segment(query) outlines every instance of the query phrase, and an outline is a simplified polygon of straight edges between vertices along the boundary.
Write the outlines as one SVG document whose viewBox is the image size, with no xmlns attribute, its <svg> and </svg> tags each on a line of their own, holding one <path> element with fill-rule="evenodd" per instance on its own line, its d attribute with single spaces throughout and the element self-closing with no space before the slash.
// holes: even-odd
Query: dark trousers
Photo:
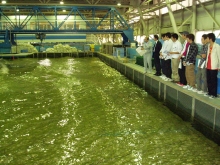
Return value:
<svg viewBox="0 0 220 165">
<path fill-rule="evenodd" d="M 207 79 L 208 93 L 210 95 L 217 97 L 217 78 L 218 70 L 211 70 L 207 69 Z"/>
<path fill-rule="evenodd" d="M 166 77 L 171 78 L 172 73 L 171 66 L 171 59 L 167 59 L 169 60 L 164 60 L 163 63 L 164 68 L 164 72 L 163 72 Z"/>
<path fill-rule="evenodd" d="M 184 85 L 188 85 L 187 84 L 185 73 L 185 67 L 182 62 L 181 60 L 181 64 L 182 68 L 180 69 L 179 67 L 178 72 L 180 79 L 180 83 Z"/>
<path fill-rule="evenodd" d="M 156 70 L 156 74 L 161 74 L 161 69 L 160 60 L 159 56 L 154 56 L 154 62 Z"/>
<path fill-rule="evenodd" d="M 164 59 L 161 59 L 160 62 L 162 63 L 160 63 L 163 75 L 164 73 Z"/>
</svg>

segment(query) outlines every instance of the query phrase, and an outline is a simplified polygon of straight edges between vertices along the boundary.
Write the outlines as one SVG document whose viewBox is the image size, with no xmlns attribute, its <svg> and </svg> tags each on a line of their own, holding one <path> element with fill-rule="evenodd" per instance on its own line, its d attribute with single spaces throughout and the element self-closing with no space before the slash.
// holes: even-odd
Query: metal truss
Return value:
<svg viewBox="0 0 220 165">
<path fill-rule="evenodd" d="M 0 45 L 8 47 L 14 43 L 14 34 L 35 34 L 62 33 L 90 33 L 94 34 L 98 33 L 111 34 L 121 34 L 124 39 L 124 42 L 130 41 L 134 41 L 133 33 L 133 29 L 129 28 L 131 27 L 114 7 L 81 7 L 59 6 L 52 6 L 54 7 L 46 6 L 19 6 L 19 11 L 17 7 L 9 6 L 0 6 L 0 34 L 4 39 L 4 43 Z M 67 29 L 62 28 L 65 22 L 69 21 L 71 15 L 71 23 L 73 28 Z M 61 15 L 62 10 L 68 11 L 66 15 L 62 14 L 66 17 L 60 21 L 60 18 L 58 21 L 58 16 Z M 43 29 L 39 27 L 42 22 L 46 24 L 51 27 L 48 29 Z M 78 21 L 84 22 L 84 28 L 80 28 L 76 26 Z M 29 27 L 30 21 L 34 21 L 34 29 Z M 102 18 L 99 18 L 97 13 L 102 12 Z M 13 15 L 9 14 L 13 10 L 15 11 Z M 22 15 L 26 17 L 21 19 Z M 53 15 L 51 15 L 51 11 L 53 11 Z M 48 10 L 50 14 L 47 14 Z M 104 11 L 105 13 L 103 17 Z"/>
<path fill-rule="evenodd" d="M 28 6 L 19 6 L 19 12 L 15 12 L 15 16 L 19 19 L 15 21 L 10 19 L 8 15 L 7 15 L 5 11 L 12 10 L 16 10 L 16 8 L 15 7 L 11 7 L 5 6 L 4 7 L 0 6 L 1 21 L 3 17 L 8 26 L 7 29 L 16 33 L 33 32 L 29 30 L 31 29 L 23 29 L 34 16 L 36 23 L 36 25 L 40 23 L 40 21 L 46 21 L 50 25 L 52 30 L 50 30 L 51 33 L 54 29 L 54 32 L 90 32 L 95 32 L 93 31 L 99 32 L 103 32 L 106 30 L 109 32 L 113 33 L 117 33 L 121 31 L 130 29 L 129 25 L 115 8 L 111 7 L 68 7 L 70 6 L 63 7 L 53 6 L 55 7 L 36 6 L 32 7 Z M 80 30 L 82 29 L 77 29 L 76 25 L 77 21 L 78 20 L 74 19 L 74 28 L 71 30 L 61 30 L 62 25 L 67 21 L 70 16 L 74 17 L 78 16 L 84 21 L 86 25 L 86 29 Z M 57 23 L 58 18 L 57 18 L 59 10 L 64 10 L 69 11 L 67 15 L 65 17 L 60 24 Z M 46 14 L 44 13 L 48 10 L 53 10 L 54 12 L 54 20 L 50 20 L 48 19 Z M 107 12 L 106 13 L 103 18 L 97 19 L 96 12 L 101 12 L 99 11 L 103 12 Z M 41 30 L 38 25 L 34 28 L 36 32 L 47 32 L 47 30 Z M 27 12 L 29 13 L 26 12 L 26 17 L 21 22 L 21 15 L 22 11 L 29 11 Z M 91 12 L 90 16 L 88 19 L 86 16 L 85 11 L 87 12 Z M 116 23 L 120 25 L 120 29 L 116 29 Z M 44 20 L 39 20 L 39 16 L 43 16 Z M 104 25 L 106 28 L 102 29 Z M 1 29 L 4 30 L 6 29 Z"/>
</svg>

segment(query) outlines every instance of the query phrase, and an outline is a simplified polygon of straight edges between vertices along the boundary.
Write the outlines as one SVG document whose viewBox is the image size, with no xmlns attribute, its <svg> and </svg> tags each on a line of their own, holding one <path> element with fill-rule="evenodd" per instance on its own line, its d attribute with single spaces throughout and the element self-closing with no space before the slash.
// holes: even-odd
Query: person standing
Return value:
<svg viewBox="0 0 220 165">
<path fill-rule="evenodd" d="M 180 78 L 180 82 L 175 84 L 178 84 L 176 85 L 182 86 L 186 86 L 187 84 L 185 73 L 185 66 L 183 64 L 183 60 L 185 57 L 187 53 L 188 48 L 190 44 L 187 41 L 186 36 L 190 33 L 186 31 L 185 31 L 181 33 L 181 37 L 185 40 L 183 44 L 183 49 L 179 57 L 180 62 L 178 70 L 178 73 Z"/>
<path fill-rule="evenodd" d="M 207 54 L 208 48 L 208 41 L 207 34 L 203 34 L 201 40 L 201 41 L 203 45 L 201 50 L 200 57 L 201 57 L 198 62 L 198 68 L 196 76 L 196 79 L 197 89 L 192 91 L 197 92 L 199 93 L 197 94 L 206 94 L 207 92 L 207 79 L 206 68 L 205 66 Z"/>
<path fill-rule="evenodd" d="M 145 37 L 142 50 L 145 50 L 146 51 L 143 56 L 144 64 L 144 74 L 148 73 L 152 73 L 152 51 L 153 45 L 151 41 L 149 41 L 149 37 Z"/>
<path fill-rule="evenodd" d="M 169 52 L 171 52 L 172 47 L 173 43 L 171 39 L 171 34 L 172 33 L 168 32 L 165 34 L 166 40 L 166 41 L 163 51 L 161 53 L 163 60 L 164 58 L 163 65 L 164 69 L 164 73 L 166 77 L 166 78 L 163 79 L 166 81 L 172 81 L 171 77 L 172 73 L 171 66 L 171 56 L 169 56 Z"/>
<path fill-rule="evenodd" d="M 160 62 L 162 73 L 162 75 L 160 76 L 162 79 L 166 78 L 165 74 L 163 73 L 165 72 L 164 69 L 164 59 L 162 55 L 162 53 L 166 46 L 167 41 L 166 38 L 165 34 L 161 34 L 163 35 L 161 36 L 163 41 L 161 51 L 160 49 L 160 54 L 159 59 L 160 57 Z"/>
<path fill-rule="evenodd" d="M 215 38 L 216 40 L 215 34 L 211 33 L 207 34 L 209 42 L 208 49 L 206 62 L 207 76 L 208 94 L 209 98 L 216 98 L 217 96 L 217 77 L 218 71 L 220 68 L 220 46 L 216 43 L 215 42 Z"/>
<path fill-rule="evenodd" d="M 188 85 L 183 87 L 184 88 L 189 90 L 193 90 L 195 87 L 195 70 L 194 72 L 195 67 L 196 57 L 198 53 L 198 47 L 195 43 L 194 40 L 195 36 L 192 34 L 188 34 L 187 37 L 187 42 L 189 42 L 190 43 L 187 53 L 186 57 L 184 58 L 183 65 L 187 66 L 186 67 L 186 78 Z"/>
<path fill-rule="evenodd" d="M 171 52 L 170 51 L 169 56 L 171 56 L 171 58 L 172 78 L 174 82 L 179 82 L 180 79 L 178 74 L 179 60 L 180 62 L 179 58 L 178 58 L 182 50 L 182 44 L 181 44 L 179 40 L 178 42 L 178 34 L 174 33 L 171 36 L 171 38 L 173 42 Z"/>
<path fill-rule="evenodd" d="M 161 70 L 160 57 L 159 59 L 160 53 L 160 49 L 161 51 L 162 46 L 161 42 L 157 39 L 159 39 L 158 35 L 154 35 L 154 39 L 155 43 L 153 49 L 153 54 L 154 62 L 156 70 L 156 73 L 153 75 L 160 76 L 161 76 Z"/>
</svg>

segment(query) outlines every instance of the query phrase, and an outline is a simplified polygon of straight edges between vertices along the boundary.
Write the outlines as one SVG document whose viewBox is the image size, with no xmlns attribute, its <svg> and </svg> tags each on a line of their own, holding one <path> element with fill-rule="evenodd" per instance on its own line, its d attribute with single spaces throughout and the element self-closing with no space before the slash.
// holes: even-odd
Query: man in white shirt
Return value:
<svg viewBox="0 0 220 165">
<path fill-rule="evenodd" d="M 171 67 L 171 56 L 169 56 L 169 54 L 171 51 L 173 42 L 172 41 L 170 38 L 171 38 L 171 34 L 172 33 L 168 32 L 165 34 L 166 40 L 166 41 L 163 46 L 161 53 L 161 58 L 165 59 L 164 60 L 163 64 L 164 70 L 164 75 L 167 77 L 163 80 L 168 81 L 172 81 L 171 76 L 172 72 Z"/>
<path fill-rule="evenodd" d="M 174 33 L 171 36 L 171 38 L 173 42 L 172 48 L 170 54 L 169 52 L 169 56 L 171 56 L 172 70 L 172 78 L 174 82 L 179 82 L 179 76 L 178 74 L 179 60 L 180 62 L 179 57 L 182 50 L 182 46 L 180 42 L 179 40 L 178 42 L 178 34 Z"/>
<path fill-rule="evenodd" d="M 162 54 L 162 53 L 166 46 L 166 40 L 167 42 L 165 34 L 162 34 L 161 36 L 163 41 L 162 46 L 162 47 L 159 54 L 161 54 L 159 56 L 161 65 L 162 75 L 160 76 L 162 79 L 167 77 L 164 75 L 164 60 Z"/>
</svg>

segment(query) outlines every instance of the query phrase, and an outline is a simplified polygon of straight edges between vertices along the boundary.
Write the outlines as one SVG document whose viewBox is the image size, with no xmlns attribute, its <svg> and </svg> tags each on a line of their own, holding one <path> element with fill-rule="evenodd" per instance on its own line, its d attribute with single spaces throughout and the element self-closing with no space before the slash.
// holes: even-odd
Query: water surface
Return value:
<svg viewBox="0 0 220 165">
<path fill-rule="evenodd" d="M 55 164 L 70 165 L 155 165 L 159 164 L 166 165 L 216 165 L 220 164 L 220 148 L 214 143 L 192 128 L 189 123 L 183 121 L 169 110 L 160 102 L 158 102 L 144 91 L 129 81 L 125 77 L 96 58 L 79 58 L 75 59 L 69 58 L 51 59 L 44 61 L 40 61 L 40 59 L 31 59 L 26 58 L 10 61 L 0 60 L 0 164 L 25 165 L 53 165 Z"/>
</svg>

